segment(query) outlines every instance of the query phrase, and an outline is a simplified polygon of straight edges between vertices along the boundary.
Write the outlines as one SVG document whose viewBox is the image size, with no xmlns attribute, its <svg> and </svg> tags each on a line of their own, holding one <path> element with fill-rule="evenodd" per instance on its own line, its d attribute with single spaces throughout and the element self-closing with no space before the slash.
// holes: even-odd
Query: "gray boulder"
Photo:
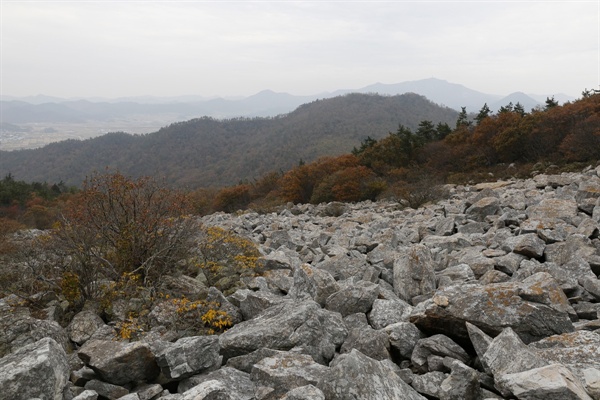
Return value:
<svg viewBox="0 0 600 400">
<path fill-rule="evenodd" d="M 100 327 L 104 325 L 103 321 L 96 313 L 89 311 L 81 311 L 74 316 L 67 328 L 67 332 L 71 341 L 80 345 L 86 342 L 96 331 Z"/>
<path fill-rule="evenodd" d="M 98 380 L 92 380 L 86 383 L 85 388 L 87 390 L 93 391 L 103 398 L 111 400 L 119 399 L 129 394 L 129 390 L 124 387 L 105 382 Z"/>
<path fill-rule="evenodd" d="M 538 237 L 538 235 L 534 233 L 530 233 L 522 235 L 516 236 L 507 241 L 506 240 L 502 250 L 510 251 L 531 258 L 539 258 L 543 255 L 546 245 L 544 241 Z"/>
<path fill-rule="evenodd" d="M 78 355 L 84 363 L 94 370 L 103 381 L 116 385 L 122 385 L 130 382 L 143 381 L 150 381 L 157 377 L 160 371 L 154 356 L 148 344 L 140 342 L 126 343 L 116 341 L 96 340 L 92 341 L 90 340 L 79 350 Z"/>
<path fill-rule="evenodd" d="M 64 350 L 57 342 L 50 338 L 45 338 L 25 346 L 15 352 L 0 359 L 0 393 L 3 398 L 14 400 L 28 400 L 34 398 L 45 400 L 63 400 L 63 391 L 69 379 L 69 368 L 67 356 Z"/>
<path fill-rule="evenodd" d="M 348 333 L 345 327 L 340 314 L 322 309 L 313 301 L 309 300 L 301 302 L 284 302 L 268 309 L 254 319 L 240 323 L 224 333 L 219 338 L 221 352 L 226 360 L 232 357 L 247 354 L 261 348 L 269 348 L 279 350 L 289 350 L 295 347 L 299 347 L 306 353 L 311 355 L 315 361 L 325 364 L 332 358 L 336 350 L 344 341 Z"/>
<path fill-rule="evenodd" d="M 313 300 L 322 306 L 325 306 L 326 299 L 332 294 L 339 290 L 340 286 L 331 274 L 325 270 L 313 267 L 307 264 L 304 264 L 294 269 L 293 283 L 288 294 L 290 298 L 297 300 Z"/>
<path fill-rule="evenodd" d="M 97 400 L 98 398 L 98 394 L 96 391 L 92 390 L 84 390 L 84 391 L 80 393 L 71 400 Z"/>
<path fill-rule="evenodd" d="M 433 257 L 431 252 L 428 247 L 420 244 L 409 248 L 398 258 L 394 261 L 394 288 L 397 295 L 402 299 L 410 303 L 413 298 L 417 296 L 432 293 L 435 288 L 436 279 L 433 264 Z"/>
<path fill-rule="evenodd" d="M 439 397 L 442 400 L 478 400 L 482 399 L 482 394 L 477 371 L 469 367 L 463 363 L 457 360 L 453 360 L 448 363 L 451 369 L 450 375 L 441 383 Z"/>
<path fill-rule="evenodd" d="M 401 322 L 386 326 L 383 330 L 388 336 L 388 339 L 390 343 L 390 349 L 393 356 L 408 360 L 411 358 L 414 349 L 418 341 L 424 337 L 424 336 L 415 325 L 409 322 Z"/>
<path fill-rule="evenodd" d="M 484 197 L 477 201 L 469 207 L 467 208 L 466 213 L 471 219 L 478 221 L 485 221 L 486 217 L 494 215 L 500 214 L 501 210 L 500 203 L 499 199 L 495 197 Z"/>
<path fill-rule="evenodd" d="M 280 400 L 325 400 L 325 397 L 322 391 L 316 387 L 312 385 L 305 385 L 307 386 L 298 387 L 291 390 L 284 395 Z"/>
<path fill-rule="evenodd" d="M 248 320 L 254 318 L 266 309 L 283 301 L 283 298 L 272 293 L 260 290 L 256 292 L 249 291 L 239 302 L 239 307 L 244 320 Z"/>
<path fill-rule="evenodd" d="M 253 400 L 256 387 L 255 383 L 251 381 L 249 373 L 243 372 L 233 368 L 228 367 L 224 367 L 215 371 L 193 376 L 182 380 L 177 387 L 178 393 L 184 393 L 191 390 L 191 389 L 208 381 L 217 381 L 224 385 L 229 391 L 233 398 L 237 400 Z"/>
<path fill-rule="evenodd" d="M 592 400 L 592 397 L 588 395 L 581 382 L 573 375 L 569 369 L 559 364 L 550 365 L 521 372 L 504 375 L 499 378 L 498 384 L 509 391 L 519 399 L 528 400 Z"/>
<path fill-rule="evenodd" d="M 56 321 L 43 320 L 32 317 L 29 309 L 18 305 L 19 299 L 14 296 L 0 299 L 0 357 L 12 352 L 26 345 L 34 343 L 44 338 L 49 337 L 55 340 L 66 352 L 70 351 L 71 346 L 66 332 Z"/>
<path fill-rule="evenodd" d="M 352 350 L 349 354 L 341 355 L 327 373 L 322 377 L 317 386 L 324 394 L 326 399 L 341 400 L 359 399 L 364 400 L 396 399 L 411 400 L 426 400 L 399 377 L 387 364 L 379 362 L 368 357 L 356 350 Z"/>
<path fill-rule="evenodd" d="M 467 339 L 468 335 L 465 322 L 470 322 L 489 334 L 498 334 L 503 328 L 510 327 L 527 343 L 560 333 L 572 332 L 574 328 L 567 313 L 557 311 L 554 307 L 543 304 L 525 300 L 519 296 L 522 291 L 519 283 L 515 282 L 488 284 L 484 286 L 473 284 L 454 285 L 437 291 L 433 298 L 418 305 L 411 314 L 410 321 L 416 324 L 422 331 L 432 333 L 442 333 L 454 338 Z"/>
<path fill-rule="evenodd" d="M 390 345 L 388 335 L 384 332 L 380 330 L 375 330 L 364 321 L 353 323 L 347 320 L 354 316 L 349 316 L 345 321 L 349 334 L 340 349 L 340 354 L 348 353 L 355 349 L 359 351 L 363 354 L 371 358 L 378 360 L 390 359 Z M 357 316 L 361 315 L 364 320 L 364 314 L 356 314 Z"/>
<path fill-rule="evenodd" d="M 368 314 L 368 320 L 371 326 L 375 329 L 382 329 L 389 325 L 400 322 L 407 321 L 413 308 L 410 304 L 402 300 L 397 300 L 375 299 L 373 303 L 371 311 Z"/>
<path fill-rule="evenodd" d="M 575 200 L 568 200 L 553 198 L 545 198 L 537 204 L 528 207 L 526 211 L 529 219 L 547 219 L 556 218 L 568 221 L 577 215 L 578 208 Z"/>
<path fill-rule="evenodd" d="M 545 360 L 539 356 L 537 352 L 525 345 L 514 331 L 507 327 L 502 333 L 495 337 L 491 342 L 482 358 L 483 361 L 495 378 L 499 377 L 506 374 L 516 373 L 544 366 L 550 364 Z"/>
<path fill-rule="evenodd" d="M 252 367 L 251 378 L 256 385 L 270 387 L 275 390 L 270 396 L 280 396 L 292 389 L 304 386 L 311 384 L 316 385 L 321 377 L 328 372 L 328 368 L 315 362 L 310 356 L 291 352 L 280 352 L 274 356 L 265 358 Z"/>
<path fill-rule="evenodd" d="M 209 370 L 221 367 L 221 357 L 219 354 L 219 340 L 217 335 L 208 336 L 186 337 L 180 339 L 174 343 L 165 343 L 161 350 L 156 355 L 156 361 L 162 372 L 168 379 L 177 380 Z"/>
<path fill-rule="evenodd" d="M 600 370 L 600 334 L 589 331 L 578 331 L 576 332 L 552 336 L 529 345 L 531 348 L 536 350 L 540 357 L 550 363 L 559 363 L 567 367 L 583 382 L 584 380 L 584 370 L 589 369 L 593 369 Z"/>
<path fill-rule="evenodd" d="M 371 282 L 363 281 L 359 281 L 355 283 L 348 283 L 340 290 L 332 294 L 326 299 L 325 308 L 331 311 L 338 312 L 343 316 L 345 316 L 356 313 L 367 313 L 371 308 L 379 293 L 379 289 L 377 285 Z"/>
<path fill-rule="evenodd" d="M 229 389 L 223 382 L 216 380 L 209 380 L 203 382 L 183 393 L 182 392 L 181 400 L 230 400 L 232 397 Z"/>
<path fill-rule="evenodd" d="M 414 375 L 410 384 L 418 393 L 436 398 L 441 398 L 441 386 L 443 382 L 448 378 L 448 374 L 440 371 L 434 371 L 418 375 Z"/>
<path fill-rule="evenodd" d="M 464 363 L 469 363 L 470 358 L 466 351 L 451 339 L 443 335 L 440 334 L 421 339 L 418 341 L 411 355 L 411 361 L 414 367 L 419 371 L 423 373 L 431 371 L 428 367 L 428 364 L 431 356 L 437 356 L 442 358 L 447 357 L 462 361 Z"/>
</svg>

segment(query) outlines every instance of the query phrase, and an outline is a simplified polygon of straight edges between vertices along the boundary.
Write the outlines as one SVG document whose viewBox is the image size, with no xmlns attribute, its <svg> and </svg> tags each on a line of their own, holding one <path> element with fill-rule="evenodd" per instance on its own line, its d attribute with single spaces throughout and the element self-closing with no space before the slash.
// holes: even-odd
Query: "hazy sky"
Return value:
<svg viewBox="0 0 600 400">
<path fill-rule="evenodd" d="M 23 96 L 41 94 L 63 97 L 113 97 L 145 95 L 165 96 L 188 95 L 250 95 L 264 89 L 295 94 L 314 94 L 327 91 L 358 88 L 377 82 L 392 83 L 436 77 L 487 93 L 505 95 L 515 91 L 539 94 L 564 93 L 578 97 L 584 88 L 598 88 L 600 84 L 600 0 L 531 1 L 124 1 L 53 1 L 1 0 L 1 94 Z"/>
</svg>

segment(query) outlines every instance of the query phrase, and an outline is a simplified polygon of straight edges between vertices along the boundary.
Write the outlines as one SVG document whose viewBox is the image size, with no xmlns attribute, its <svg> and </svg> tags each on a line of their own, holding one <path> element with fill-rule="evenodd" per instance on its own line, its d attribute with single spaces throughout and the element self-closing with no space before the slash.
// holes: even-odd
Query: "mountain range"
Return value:
<svg viewBox="0 0 600 400">
<path fill-rule="evenodd" d="M 354 93 L 304 104 L 292 112 L 275 117 L 236 118 L 224 120 L 205 117 L 172 124 L 153 133 L 142 135 L 132 135 L 124 133 L 112 133 L 86 140 L 69 140 L 50 144 L 39 149 L 0 152 L 0 177 L 10 173 L 18 179 L 30 181 L 64 182 L 71 185 L 79 185 L 85 177 L 94 171 L 100 171 L 109 166 L 131 176 L 152 175 L 165 177 L 172 185 L 192 187 L 228 185 L 260 177 L 269 172 L 287 170 L 303 161 L 309 162 L 323 156 L 333 156 L 347 153 L 369 136 L 378 139 L 396 131 L 400 123 L 414 131 L 423 120 L 454 125 L 459 113 L 451 108 L 440 106 L 419 95 L 412 93 L 393 96 Z"/>
<path fill-rule="evenodd" d="M 147 115 L 168 114 L 170 121 L 183 120 L 205 116 L 217 118 L 272 116 L 289 113 L 301 105 L 320 99 L 331 98 L 350 93 L 376 93 L 382 95 L 395 95 L 407 93 L 415 93 L 426 97 L 435 103 L 458 110 L 465 106 L 468 112 L 477 112 L 486 102 L 493 112 L 510 102 L 520 102 L 527 111 L 545 101 L 546 97 L 554 96 L 557 101 L 563 102 L 575 99 L 564 94 L 548 95 L 535 95 L 518 92 L 505 96 L 483 93 L 458 84 L 434 78 L 420 80 L 392 84 L 376 83 L 362 88 L 341 90 L 306 96 L 300 96 L 266 90 L 245 98 L 207 98 L 198 96 L 158 97 L 145 96 L 114 99 L 62 99 L 43 95 L 21 98 L 2 95 L 0 105 L 3 123 L 20 124 L 27 123 L 59 122 L 78 123 L 91 120 L 100 121 L 126 117 L 133 115 Z"/>
</svg>

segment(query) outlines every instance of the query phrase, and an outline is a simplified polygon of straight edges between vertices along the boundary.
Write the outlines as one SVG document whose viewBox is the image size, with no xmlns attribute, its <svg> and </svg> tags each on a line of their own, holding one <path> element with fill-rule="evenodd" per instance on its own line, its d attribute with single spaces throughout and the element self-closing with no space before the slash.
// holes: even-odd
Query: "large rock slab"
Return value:
<svg viewBox="0 0 600 400">
<path fill-rule="evenodd" d="M 431 356 L 436 356 L 441 358 L 448 357 L 467 363 L 469 362 L 470 358 L 464 349 L 447 336 L 439 334 L 426 338 L 420 339 L 417 343 L 411 355 L 411 360 L 413 367 L 423 373 L 432 370 L 427 368 Z"/>
<path fill-rule="evenodd" d="M 64 350 L 57 342 L 50 338 L 45 338 L 25 346 L 15 352 L 0 359 L 0 397 L 13 400 L 27 400 L 35 398 L 43 400 L 63 400 L 63 391 L 69 379 L 69 368 L 67 356 Z"/>
<path fill-rule="evenodd" d="M 420 244 L 409 248 L 398 258 L 394 261 L 394 288 L 397 295 L 402 299 L 410 303 L 413 298 L 420 295 L 432 293 L 435 288 L 436 280 L 432 253 L 429 248 Z"/>
<path fill-rule="evenodd" d="M 297 300 L 313 300 L 322 306 L 325 306 L 326 299 L 332 294 L 339 290 L 340 286 L 331 274 L 325 270 L 313 267 L 307 264 L 304 264 L 294 269 L 293 282 L 289 292 L 290 297 Z"/>
<path fill-rule="evenodd" d="M 37 319 L 32 316 L 28 308 L 24 307 L 18 305 L 19 299 L 14 296 L 0 299 L 0 357 L 15 351 L 21 347 L 34 343 L 46 337 L 50 337 L 63 347 L 66 352 L 70 351 L 70 343 L 66 331 L 55 321 Z"/>
<path fill-rule="evenodd" d="M 484 365 L 494 377 L 499 377 L 503 375 L 521 372 L 532 369 L 542 367 L 549 364 L 548 362 L 538 355 L 536 351 L 526 346 L 512 329 L 507 328 L 497 335 L 489 344 L 481 360 Z"/>
<path fill-rule="evenodd" d="M 432 299 L 419 304 L 413 311 L 409 320 L 423 331 L 431 333 L 442 333 L 454 338 L 467 339 L 468 335 L 465 322 L 469 322 L 492 336 L 499 334 L 506 327 L 512 328 L 526 344 L 551 335 L 572 332 L 574 328 L 567 313 L 557 311 L 554 307 L 543 304 L 525 300 L 520 296 L 521 288 L 519 283 L 511 282 L 483 285 L 472 284 L 455 285 L 438 290 Z"/>
<path fill-rule="evenodd" d="M 575 332 L 552 336 L 529 345 L 530 348 L 536 349 L 540 357 L 546 360 L 550 363 L 559 363 L 569 368 L 580 380 L 584 381 L 584 370 L 589 369 L 593 369 L 600 370 L 600 335 L 595 331 L 577 331 Z"/>
<path fill-rule="evenodd" d="M 358 281 L 360 282 L 346 284 L 342 289 L 332 294 L 326 299 L 325 308 L 334 312 L 338 312 L 343 316 L 345 316 L 356 313 L 366 313 L 371 310 L 373 304 L 379 293 L 379 289 L 377 285 L 371 282 L 365 281 Z"/>
<path fill-rule="evenodd" d="M 369 400 L 392 399 L 415 400 L 426 400 L 398 376 L 391 367 L 386 364 L 372 359 L 355 350 L 347 354 L 341 355 L 330 369 L 330 371 L 322 377 L 317 386 L 324 394 L 326 399 L 337 400 L 347 400 L 354 399 Z"/>
<path fill-rule="evenodd" d="M 103 321 L 96 313 L 89 311 L 81 311 L 74 316 L 67 328 L 67 332 L 71 341 L 80 345 L 86 342 L 96 331 L 100 327 L 104 325 Z"/>
<path fill-rule="evenodd" d="M 156 355 L 156 361 L 162 372 L 168 379 L 178 380 L 209 370 L 221 367 L 221 360 L 218 335 L 207 336 L 187 337 L 179 339 L 176 343 L 166 343 L 162 349 Z"/>
<path fill-rule="evenodd" d="M 315 361 L 325 364 L 332 358 L 336 350 L 344 341 L 348 333 L 339 313 L 321 309 L 319 305 L 312 300 L 298 302 L 287 302 L 271 307 L 254 319 L 237 324 L 219 337 L 221 352 L 225 359 L 250 353 L 261 348 L 268 348 L 278 350 L 289 350 L 296 347 L 301 348 L 306 354 L 310 354 Z"/>
<path fill-rule="evenodd" d="M 577 215 L 578 208 L 575 200 L 568 200 L 552 198 L 545 198 L 537 204 L 528 207 L 526 211 L 529 218 L 532 219 L 549 219 L 556 218 L 568 221 Z"/>
<path fill-rule="evenodd" d="M 233 368 L 228 367 L 224 367 L 214 371 L 193 376 L 182 380 L 177 387 L 178 393 L 184 393 L 201 384 L 208 381 L 216 381 L 228 388 L 230 395 L 231 393 L 236 400 L 253 400 L 256 387 L 255 383 L 251 381 L 249 373 L 243 372 Z"/>
<path fill-rule="evenodd" d="M 282 395 L 290 390 L 311 384 L 316 385 L 321 377 L 328 372 L 328 368 L 315 362 L 310 356 L 302 354 L 287 352 L 281 352 L 273 356 L 265 358 L 252 367 L 251 380 L 260 386 L 266 386 L 275 389 L 271 396 Z"/>
<path fill-rule="evenodd" d="M 466 213 L 469 217 L 477 221 L 484 221 L 486 217 L 499 214 L 501 211 L 500 202 L 498 198 L 494 197 L 484 197 L 477 201 L 469 207 L 467 208 Z"/>
<path fill-rule="evenodd" d="M 567 368 L 559 364 L 554 364 L 543 367 L 517 373 L 504 375 L 499 379 L 499 385 L 508 390 L 519 399 L 526 400 L 594 400 L 587 393 L 582 384 Z"/>
<path fill-rule="evenodd" d="M 148 344 L 140 342 L 126 343 L 116 341 L 98 340 L 90 340 L 79 350 L 78 354 L 79 358 L 97 373 L 103 381 L 116 385 L 122 385 L 130 382 L 143 381 L 150 381 L 157 377 L 160 371 L 155 358 Z"/>
<path fill-rule="evenodd" d="M 375 299 L 373 303 L 371 311 L 368 314 L 368 320 L 371 326 L 375 329 L 382 329 L 389 325 L 390 325 L 400 322 L 407 321 L 413 308 L 410 304 L 402 300 L 397 300 Z"/>
</svg>

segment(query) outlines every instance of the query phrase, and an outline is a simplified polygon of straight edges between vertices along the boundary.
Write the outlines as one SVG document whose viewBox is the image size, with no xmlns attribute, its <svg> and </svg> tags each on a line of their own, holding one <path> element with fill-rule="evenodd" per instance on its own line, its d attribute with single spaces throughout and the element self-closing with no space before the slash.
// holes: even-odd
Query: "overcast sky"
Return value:
<svg viewBox="0 0 600 400">
<path fill-rule="evenodd" d="M 584 88 L 598 88 L 600 84 L 600 0 L 532 1 L 138 1 L 53 1 L 1 0 L 1 94 L 19 96 L 42 94 L 63 97 L 114 97 L 145 95 L 166 96 L 188 95 L 221 96 L 250 95 L 264 89 L 301 95 L 363 87 L 376 82 L 395 83 L 435 77 L 487 93 L 505 95 L 515 91 L 538 94 L 564 93 L 578 97 Z"/>
</svg>

